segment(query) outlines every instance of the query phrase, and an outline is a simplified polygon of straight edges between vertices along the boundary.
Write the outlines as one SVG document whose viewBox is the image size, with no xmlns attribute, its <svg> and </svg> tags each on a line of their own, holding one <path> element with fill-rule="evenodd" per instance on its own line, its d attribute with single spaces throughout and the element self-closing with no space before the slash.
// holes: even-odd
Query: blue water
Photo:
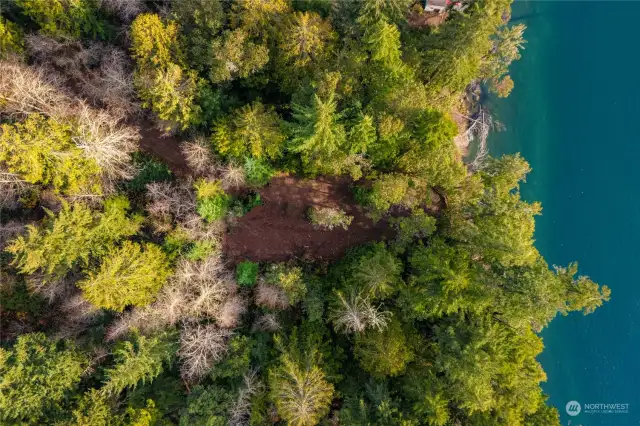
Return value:
<svg viewBox="0 0 640 426">
<path fill-rule="evenodd" d="M 566 265 L 570 261 L 579 261 L 581 273 L 612 289 L 612 300 L 589 316 L 574 313 L 566 317 L 558 316 L 542 334 L 546 348 L 539 358 L 549 378 L 543 388 L 560 412 L 563 425 L 584 425 L 624 426 L 640 424 L 640 326 L 640 287 L 636 278 L 640 264 L 640 192 L 639 142 L 640 58 L 638 54 L 640 2 L 589 2 L 526 2 L 514 3 L 513 22 L 524 22 L 528 27 L 525 37 L 528 41 L 522 59 L 511 67 L 515 88 L 507 100 L 492 99 L 490 103 L 498 119 L 506 125 L 507 130 L 492 137 L 490 150 L 494 154 L 521 152 L 534 168 L 522 190 L 524 198 L 543 202 L 543 215 L 537 219 L 536 245 L 550 264 Z M 629 414 L 586 414 L 570 417 L 565 412 L 565 404 L 570 400 L 586 403 L 629 403 Z"/>
</svg>

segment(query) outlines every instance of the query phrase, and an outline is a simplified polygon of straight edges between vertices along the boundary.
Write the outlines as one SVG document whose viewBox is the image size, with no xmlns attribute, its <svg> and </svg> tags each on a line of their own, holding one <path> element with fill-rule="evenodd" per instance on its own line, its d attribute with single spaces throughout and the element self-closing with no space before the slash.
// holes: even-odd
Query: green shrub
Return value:
<svg viewBox="0 0 640 426">
<path fill-rule="evenodd" d="M 242 286 L 248 287 L 252 287 L 256 283 L 257 279 L 259 266 L 258 263 L 253 262 L 249 261 L 243 261 L 238 264 L 236 270 L 236 276 L 238 284 Z"/>
<path fill-rule="evenodd" d="M 258 187 L 265 186 L 275 174 L 275 170 L 266 160 L 249 157 L 246 157 L 244 165 L 246 181 L 249 186 Z"/>
<path fill-rule="evenodd" d="M 138 170 L 138 172 L 131 181 L 126 183 L 125 188 L 130 191 L 137 192 L 142 192 L 148 183 L 155 182 L 172 180 L 172 173 L 166 164 L 156 160 L 152 157 L 146 154 L 139 152 L 135 152 L 132 156 L 132 158 L 134 165 Z"/>
<path fill-rule="evenodd" d="M 307 289 L 303 279 L 302 269 L 298 267 L 292 267 L 282 263 L 270 265 L 264 279 L 270 284 L 276 285 L 284 290 L 291 304 L 295 304 L 303 299 L 306 295 Z"/>
<path fill-rule="evenodd" d="M 309 209 L 308 216 L 312 224 L 319 228 L 327 230 L 332 230 L 337 227 L 341 227 L 346 231 L 353 220 L 353 216 L 346 215 L 346 213 L 341 209 L 326 207 L 315 207 L 315 206 Z"/>
<path fill-rule="evenodd" d="M 260 194 L 256 192 L 251 192 L 235 200 L 234 201 L 230 209 L 231 215 L 235 217 L 240 217 L 248 213 L 254 208 L 259 206 L 263 204 Z"/>
<path fill-rule="evenodd" d="M 226 214 L 230 206 L 231 198 L 228 194 L 223 193 L 212 197 L 210 197 L 198 200 L 197 205 L 197 213 L 208 222 L 212 222 L 223 218 Z"/>
<path fill-rule="evenodd" d="M 185 256 L 188 260 L 195 261 L 201 260 L 207 257 L 215 251 L 216 247 L 214 243 L 210 241 L 197 241 L 192 245 L 186 253 Z"/>
</svg>

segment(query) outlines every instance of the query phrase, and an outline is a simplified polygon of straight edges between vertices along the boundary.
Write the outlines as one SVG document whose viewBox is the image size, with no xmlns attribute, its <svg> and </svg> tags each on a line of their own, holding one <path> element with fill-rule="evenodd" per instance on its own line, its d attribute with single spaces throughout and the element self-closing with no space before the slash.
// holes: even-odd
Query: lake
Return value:
<svg viewBox="0 0 640 426">
<path fill-rule="evenodd" d="M 564 265 L 572 261 L 579 261 L 580 273 L 612 288 L 612 300 L 588 317 L 578 313 L 556 318 L 542 334 L 546 348 L 539 358 L 549 378 L 542 388 L 560 412 L 563 425 L 592 425 L 623 426 L 640 424 L 640 328 L 635 328 L 640 316 L 640 286 L 637 282 L 635 268 L 640 265 L 640 192 L 636 192 L 640 181 L 640 167 L 633 162 L 640 155 L 638 107 L 640 96 L 640 57 L 638 53 L 640 2 L 527 2 L 514 3 L 512 23 L 526 23 L 526 49 L 521 60 L 511 66 L 515 88 L 508 99 L 489 99 L 489 105 L 496 118 L 506 126 L 506 130 L 492 135 L 489 146 L 492 154 L 519 152 L 529 161 L 533 169 L 521 191 L 525 199 L 542 201 L 544 213 L 537 219 L 536 245 L 549 264 Z M 588 413 L 590 404 L 629 404 L 628 413 Z M 569 401 L 579 401 L 582 412 L 576 416 L 568 416 L 564 408 Z"/>
</svg>

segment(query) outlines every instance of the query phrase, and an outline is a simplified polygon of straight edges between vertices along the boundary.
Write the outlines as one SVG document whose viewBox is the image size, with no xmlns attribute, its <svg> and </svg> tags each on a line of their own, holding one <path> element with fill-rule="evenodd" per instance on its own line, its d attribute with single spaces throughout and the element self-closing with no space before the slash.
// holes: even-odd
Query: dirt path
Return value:
<svg viewBox="0 0 640 426">
<path fill-rule="evenodd" d="M 166 163 L 173 172 L 179 176 L 185 176 L 189 174 L 189 168 L 186 160 L 180 149 L 180 141 L 177 137 L 169 135 L 165 135 L 152 124 L 141 119 L 137 124 L 140 130 L 140 146 L 141 150 L 156 157 Z"/>
<path fill-rule="evenodd" d="M 351 194 L 348 180 L 335 178 L 319 178 L 315 180 L 306 180 L 289 176 L 281 176 L 273 179 L 260 193 L 263 200 L 263 205 L 255 208 L 232 224 L 224 241 L 224 251 L 229 262 L 234 263 L 247 259 L 254 261 L 284 261 L 292 258 L 322 260 L 334 260 L 343 255 L 347 248 L 364 243 L 393 237 L 395 233 L 384 220 L 374 224 L 355 203 Z M 347 231 L 340 228 L 329 231 L 315 229 L 305 216 L 310 206 L 331 207 L 340 207 L 355 218 Z"/>
</svg>

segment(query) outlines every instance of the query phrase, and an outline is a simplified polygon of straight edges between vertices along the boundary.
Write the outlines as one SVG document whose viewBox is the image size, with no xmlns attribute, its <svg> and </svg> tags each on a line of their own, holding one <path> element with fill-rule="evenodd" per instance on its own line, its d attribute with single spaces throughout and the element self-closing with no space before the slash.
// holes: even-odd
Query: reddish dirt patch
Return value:
<svg viewBox="0 0 640 426">
<path fill-rule="evenodd" d="M 407 17 L 408 23 L 410 27 L 420 29 L 428 26 L 432 27 L 436 27 L 443 23 L 446 19 L 448 15 L 446 11 L 441 13 L 433 12 L 425 12 L 424 10 L 418 11 L 413 10 Z"/>
<path fill-rule="evenodd" d="M 354 201 L 349 188 L 349 181 L 345 179 L 329 178 L 319 178 L 315 180 L 306 180 L 289 176 L 280 176 L 275 178 L 264 188 L 260 192 L 263 202 L 262 206 L 257 207 L 231 225 L 228 233 L 225 237 L 224 248 L 228 261 L 235 263 L 246 259 L 254 261 L 282 261 L 294 258 L 321 260 L 333 260 L 342 256 L 347 248 L 373 241 L 392 238 L 395 234 L 386 221 L 381 221 L 375 224 L 369 219 Z M 315 229 L 307 219 L 307 210 L 312 206 L 342 208 L 348 214 L 355 217 L 347 231 L 339 228 L 329 231 Z"/>
<path fill-rule="evenodd" d="M 180 140 L 174 136 L 164 134 L 150 123 L 143 121 L 138 123 L 140 130 L 140 148 L 147 153 L 152 155 L 160 159 L 167 164 L 172 171 L 179 176 L 184 176 L 189 174 L 189 168 L 185 158 L 180 148 Z"/>
</svg>

